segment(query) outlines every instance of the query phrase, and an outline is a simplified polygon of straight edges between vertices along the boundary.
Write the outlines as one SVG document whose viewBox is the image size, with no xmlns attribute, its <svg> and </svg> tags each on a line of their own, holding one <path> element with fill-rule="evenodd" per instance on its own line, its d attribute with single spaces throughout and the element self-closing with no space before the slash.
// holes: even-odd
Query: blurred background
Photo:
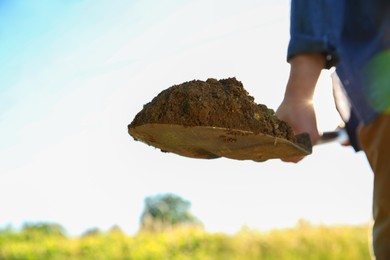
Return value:
<svg viewBox="0 0 390 260">
<path fill-rule="evenodd" d="M 191 213 L 201 221 L 208 232 L 234 233 L 245 227 L 261 230 L 290 227 L 303 219 L 315 224 L 363 224 L 371 221 L 372 175 L 364 155 L 336 143 L 316 146 L 312 154 L 298 164 L 289 164 L 274 160 L 261 163 L 224 159 L 206 160 L 192 159 L 165 153 L 134 140 L 127 134 L 127 126 L 146 103 L 163 90 L 175 84 L 197 79 L 236 77 L 256 101 L 276 110 L 282 99 L 289 71 L 286 54 L 289 37 L 289 0 L 208 1 L 204 0 L 131 0 L 104 1 L 96 0 L 28 0 L 24 1 L 0 1 L 0 227 L 11 226 L 17 228 L 32 222 L 49 222 L 60 223 L 69 235 L 78 235 L 93 227 L 104 231 L 116 225 L 128 234 L 134 234 L 138 231 L 145 197 L 169 193 L 176 194 L 191 203 Z M 318 111 L 318 122 L 320 130 L 333 130 L 341 121 L 333 105 L 330 72 L 324 71 L 317 88 L 315 105 Z"/>
</svg>

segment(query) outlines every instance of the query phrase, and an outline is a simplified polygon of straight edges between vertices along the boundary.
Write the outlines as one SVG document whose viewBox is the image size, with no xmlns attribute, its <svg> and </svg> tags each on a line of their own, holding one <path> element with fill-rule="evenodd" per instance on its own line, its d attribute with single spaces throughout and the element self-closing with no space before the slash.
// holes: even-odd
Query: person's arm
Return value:
<svg viewBox="0 0 390 260">
<path fill-rule="evenodd" d="M 286 88 L 284 98 L 276 113 L 278 117 L 291 125 L 295 134 L 306 132 L 310 134 L 312 143 L 315 144 L 320 138 L 318 131 L 315 113 L 313 105 L 313 97 L 316 84 L 322 69 L 331 67 L 336 65 L 339 60 L 339 56 L 337 48 L 342 29 L 343 15 L 345 8 L 345 0 L 318 0 L 314 1 L 304 0 L 291 0 L 291 8 L 290 39 L 287 52 L 287 59 L 291 66 L 289 79 Z M 284 161 L 296 162 L 303 158 L 295 158 Z"/>
<path fill-rule="evenodd" d="M 323 54 L 314 54 L 300 54 L 292 57 L 289 61 L 291 66 L 289 78 L 286 88 L 284 98 L 282 102 L 277 110 L 276 115 L 282 120 L 287 122 L 292 128 L 295 134 L 304 133 L 309 133 L 313 144 L 314 144 L 319 140 L 320 136 L 318 131 L 315 113 L 313 105 L 313 97 L 316 84 L 320 74 L 325 65 L 326 60 Z M 297 162 L 303 158 L 294 158 L 285 161 Z"/>
<path fill-rule="evenodd" d="M 345 0 L 317 0 L 313 1 L 307 0 L 291 0 L 290 27 L 290 39 L 287 51 L 287 60 L 289 61 L 294 56 L 306 53 L 322 53 L 326 58 L 325 68 L 330 68 L 338 63 L 340 59 L 337 46 L 338 47 L 342 30 L 343 29 L 345 6 Z"/>
</svg>

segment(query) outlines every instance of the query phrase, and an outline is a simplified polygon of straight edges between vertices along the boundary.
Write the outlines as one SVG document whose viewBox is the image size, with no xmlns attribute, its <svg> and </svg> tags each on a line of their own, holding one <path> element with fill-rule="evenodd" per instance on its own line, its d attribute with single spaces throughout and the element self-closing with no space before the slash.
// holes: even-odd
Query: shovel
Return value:
<svg viewBox="0 0 390 260">
<path fill-rule="evenodd" d="M 256 134 L 250 131 L 207 126 L 186 126 L 171 124 L 150 123 L 134 127 L 129 127 L 128 132 L 135 139 L 160 149 L 160 151 L 174 153 L 186 157 L 204 159 L 213 159 L 222 157 L 239 160 L 252 160 L 258 162 L 262 162 L 271 159 L 297 157 L 305 156 L 311 154 L 312 150 L 312 145 L 308 134 L 300 134 L 296 136 L 296 143 L 286 139 L 260 133 Z M 332 132 L 325 132 L 321 138 L 320 143 L 324 143 L 331 142 L 338 139 L 342 139 L 346 132 L 340 128 Z"/>
</svg>

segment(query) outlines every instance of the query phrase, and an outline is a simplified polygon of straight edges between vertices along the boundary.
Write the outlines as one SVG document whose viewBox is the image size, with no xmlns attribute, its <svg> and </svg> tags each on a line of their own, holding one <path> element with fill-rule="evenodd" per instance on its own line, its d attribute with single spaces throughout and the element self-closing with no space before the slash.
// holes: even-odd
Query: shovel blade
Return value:
<svg viewBox="0 0 390 260">
<path fill-rule="evenodd" d="M 281 138 L 263 134 L 254 134 L 253 132 L 240 130 L 205 126 L 187 126 L 168 124 L 145 124 L 143 125 L 129 128 L 129 134 L 135 139 L 160 149 L 161 151 L 174 153 L 182 156 L 203 159 L 213 159 L 223 157 L 239 160 L 251 160 L 260 162 L 270 159 L 296 157 L 305 156 L 311 153 L 310 137 L 300 135 L 297 143 Z"/>
</svg>

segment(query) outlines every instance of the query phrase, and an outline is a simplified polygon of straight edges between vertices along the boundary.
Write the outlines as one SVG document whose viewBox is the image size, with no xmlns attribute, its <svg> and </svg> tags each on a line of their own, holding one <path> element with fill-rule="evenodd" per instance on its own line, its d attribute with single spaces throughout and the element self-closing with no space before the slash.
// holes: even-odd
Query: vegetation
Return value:
<svg viewBox="0 0 390 260">
<path fill-rule="evenodd" d="M 96 228 L 87 229 L 80 237 L 69 237 L 61 225 L 54 223 L 29 223 L 23 226 L 19 232 L 10 227 L 0 230 L 0 260 L 100 260 L 184 260 L 188 259 L 207 260 L 244 260 L 248 259 L 283 260 L 312 260 L 351 260 L 370 259 L 369 246 L 369 226 L 314 226 L 304 221 L 300 221 L 295 228 L 261 232 L 245 228 L 233 235 L 229 235 L 222 233 L 209 233 L 204 230 L 199 220 L 190 213 L 190 203 L 176 195 L 169 194 L 146 197 L 144 210 L 140 220 L 140 231 L 135 235 L 131 236 L 124 234 L 118 226 L 114 226 L 109 230 L 104 232 Z"/>
<path fill-rule="evenodd" d="M 267 259 L 287 260 L 302 259 L 329 259 L 333 260 L 344 259 L 349 260 L 370 259 L 368 241 L 369 235 L 368 226 L 313 226 L 302 221 L 295 228 L 262 232 L 247 229 L 243 229 L 235 235 L 229 235 L 221 233 L 208 233 L 199 227 L 184 225 L 179 225 L 161 232 L 142 231 L 133 236 L 126 235 L 117 227 L 113 228 L 106 232 L 90 232 L 86 235 L 72 238 L 62 234 L 60 226 L 53 224 L 38 224 L 36 229 L 35 224 L 29 224 L 20 231 L 15 231 L 9 228 L 0 231 L 0 260 L 11 260 L 47 259 L 54 260 L 70 259 L 79 260 L 119 259 L 124 260 L 167 259 L 171 260 L 200 259 L 224 260 Z"/>
<path fill-rule="evenodd" d="M 161 194 L 154 196 L 146 197 L 145 202 L 144 209 L 141 218 L 140 223 L 141 231 L 148 231 L 157 232 L 172 228 L 173 227 L 179 225 L 187 225 L 196 226 L 201 225 L 200 221 L 190 212 L 191 203 L 185 200 L 179 196 L 172 194 Z"/>
</svg>

